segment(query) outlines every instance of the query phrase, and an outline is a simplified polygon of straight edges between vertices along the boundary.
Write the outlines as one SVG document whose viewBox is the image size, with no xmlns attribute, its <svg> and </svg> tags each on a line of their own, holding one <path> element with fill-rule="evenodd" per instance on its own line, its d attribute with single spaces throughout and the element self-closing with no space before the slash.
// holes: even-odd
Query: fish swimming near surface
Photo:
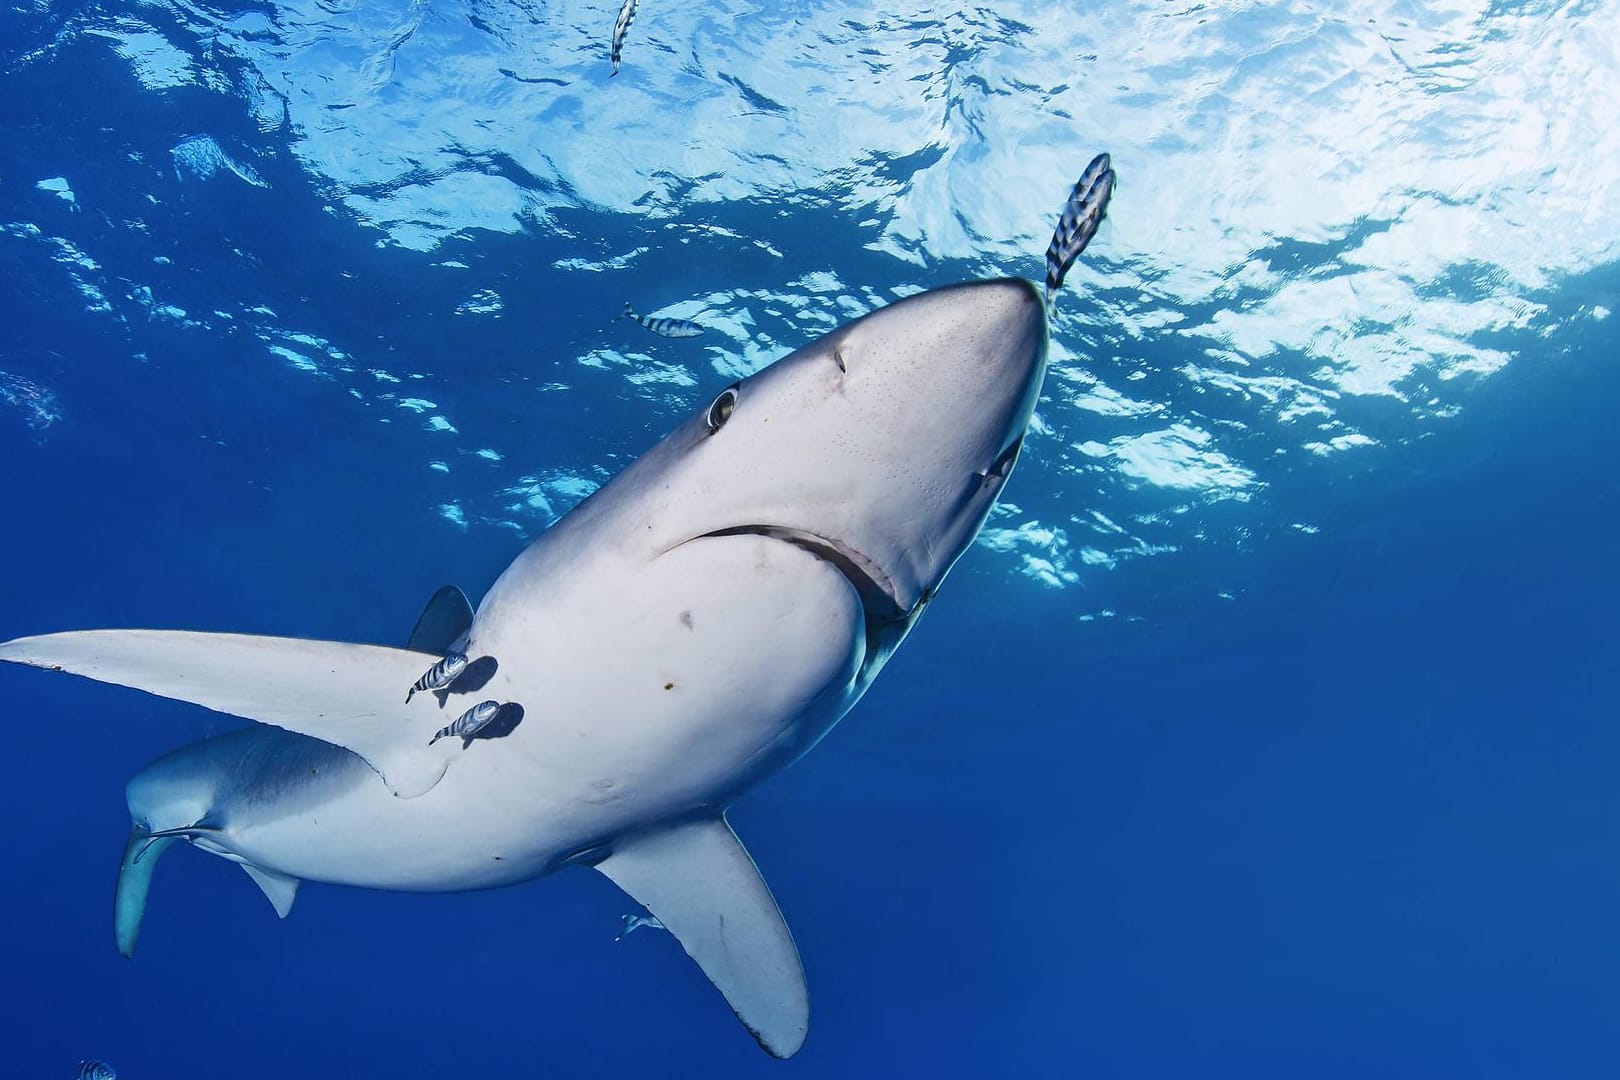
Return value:
<svg viewBox="0 0 1620 1080">
<path fill-rule="evenodd" d="M 489 699 L 472 706 L 455 721 L 437 731 L 428 742 L 430 746 L 445 737 L 457 737 L 470 738 L 475 735 L 490 723 L 500 711 L 501 703 Z"/>
<path fill-rule="evenodd" d="M 613 27 L 610 55 L 612 66 L 612 75 L 616 76 L 619 69 L 623 44 L 637 11 L 639 0 L 624 0 Z"/>
<path fill-rule="evenodd" d="M 1069 269 L 1093 237 L 1105 215 L 1115 182 L 1110 156 L 1102 152 L 1090 162 L 1075 185 L 1063 210 L 1046 254 L 1046 279 L 1045 298 L 1049 304 L 1055 293 L 1061 286 Z"/>
<path fill-rule="evenodd" d="M 428 669 L 409 689 L 405 700 L 408 704 L 414 695 L 418 692 L 445 690 L 468 668 L 469 658 L 465 653 L 452 652 Z"/>
<path fill-rule="evenodd" d="M 643 316 L 634 311 L 628 301 L 624 307 L 624 317 L 636 322 L 657 335 L 674 338 L 683 338 L 699 336 L 704 333 L 704 328 L 697 323 L 687 320 L 675 318 Z"/>
<path fill-rule="evenodd" d="M 612 939 L 616 942 L 623 939 L 635 930 L 645 927 L 650 929 L 663 930 L 668 929 L 655 916 L 645 915 L 628 914 L 622 917 L 623 924 L 620 932 Z"/>
<path fill-rule="evenodd" d="M 93 1061 L 80 1061 L 75 1076 L 75 1080 L 116 1080 L 116 1071 L 104 1062 L 91 1060 Z"/>
<path fill-rule="evenodd" d="M 66 631 L 0 642 L 0 660 L 143 690 L 258 722 L 175 749 L 143 769 L 126 788 L 131 824 L 114 900 L 114 939 L 124 956 L 135 954 L 152 878 L 164 852 L 185 844 L 236 863 L 284 918 L 304 880 L 408 891 L 464 891 L 519 884 L 576 865 L 606 876 L 680 942 L 767 1053 L 793 1056 L 807 1037 L 810 1004 L 797 946 L 760 870 L 726 819 L 733 802 L 807 753 L 854 708 L 937 596 L 957 558 L 968 557 L 1014 468 L 1047 371 L 1049 309 L 1036 282 L 1005 277 L 946 286 L 903 298 L 835 328 L 703 400 L 668 435 L 535 539 L 502 573 L 474 610 L 456 589 L 440 589 L 404 648 L 288 637 L 141 629 Z M 516 724 L 502 754 L 451 753 L 429 745 L 454 700 L 481 703 L 450 729 L 523 702 L 546 722 Z M 465 676 L 443 692 L 401 703 L 397 691 L 449 652 L 504 659 L 475 690 Z"/>
</svg>

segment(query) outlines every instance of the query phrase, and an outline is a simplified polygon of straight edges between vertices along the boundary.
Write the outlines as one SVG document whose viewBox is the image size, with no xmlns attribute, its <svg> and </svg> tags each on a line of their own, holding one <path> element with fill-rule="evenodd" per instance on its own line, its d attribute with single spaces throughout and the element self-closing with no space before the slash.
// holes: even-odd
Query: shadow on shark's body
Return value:
<svg viewBox="0 0 1620 1080">
<path fill-rule="evenodd" d="M 471 660 L 466 669 L 443 691 L 437 691 L 438 694 L 456 693 L 461 694 L 472 694 L 481 691 L 488 686 L 498 669 L 498 662 L 494 657 L 483 656 Z M 448 652 L 449 648 L 433 651 L 439 653 Z M 445 703 L 442 696 L 441 704 Z"/>
<path fill-rule="evenodd" d="M 525 718 L 525 711 L 521 703 L 509 702 L 500 705 L 494 718 L 488 723 L 475 732 L 462 736 L 462 749 L 467 749 L 476 741 L 504 739 L 512 735 Z"/>
<path fill-rule="evenodd" d="M 129 784 L 133 825 L 115 904 L 118 948 L 133 953 L 151 875 L 164 849 L 181 840 L 241 864 L 285 916 L 303 879 L 390 889 L 455 891 L 518 884 L 575 862 L 593 866 L 651 911 L 695 959 L 766 1051 L 781 1057 L 798 1051 L 808 1027 L 808 998 L 796 949 L 769 890 L 724 818 L 740 793 L 803 755 L 855 704 L 926 608 L 948 570 L 978 534 L 1015 461 L 1044 376 L 1048 329 L 1041 293 L 1025 280 L 1001 279 L 930 290 L 861 317 L 728 388 L 535 541 L 500 577 L 469 622 L 466 601 L 441 590 L 406 649 L 227 634 L 129 630 L 71 632 L 0 643 L 0 659 L 66 671 L 191 702 L 271 725 L 199 742 L 156 761 Z M 429 740 L 479 699 L 520 704 L 522 718 L 491 738 Z M 407 688 L 449 649 L 493 661 L 477 678 L 401 703 Z"/>
</svg>

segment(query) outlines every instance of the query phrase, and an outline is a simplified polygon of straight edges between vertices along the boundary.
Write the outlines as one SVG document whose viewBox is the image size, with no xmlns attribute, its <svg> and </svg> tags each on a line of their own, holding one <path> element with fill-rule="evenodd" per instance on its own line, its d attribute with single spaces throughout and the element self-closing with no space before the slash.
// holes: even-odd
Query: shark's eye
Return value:
<svg viewBox="0 0 1620 1080">
<path fill-rule="evenodd" d="M 706 413 L 706 422 L 711 434 L 719 430 L 730 418 L 735 409 L 738 398 L 738 384 L 733 384 L 722 392 L 711 405 Z"/>
</svg>

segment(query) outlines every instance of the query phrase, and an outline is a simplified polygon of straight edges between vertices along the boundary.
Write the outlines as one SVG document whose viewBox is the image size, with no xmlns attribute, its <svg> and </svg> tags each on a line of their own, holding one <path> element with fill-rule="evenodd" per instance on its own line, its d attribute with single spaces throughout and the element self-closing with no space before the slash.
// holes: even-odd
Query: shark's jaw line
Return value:
<svg viewBox="0 0 1620 1080">
<path fill-rule="evenodd" d="M 848 543 L 810 530 L 778 525 L 752 524 L 711 531 L 698 538 L 753 536 L 784 543 L 813 555 L 839 573 L 858 597 L 864 616 L 864 654 L 859 665 L 856 682 L 863 688 L 870 683 L 913 626 L 932 595 L 933 587 L 927 588 L 916 603 L 908 607 L 899 598 L 899 591 L 892 578 L 871 558 Z"/>
<path fill-rule="evenodd" d="M 904 620 L 908 613 L 899 600 L 897 588 L 888 574 L 872 559 L 849 544 L 813 531 L 792 527 L 757 523 L 729 527 L 705 533 L 701 538 L 754 535 L 785 542 L 816 555 L 843 574 L 860 598 L 869 624 L 879 624 Z"/>
</svg>

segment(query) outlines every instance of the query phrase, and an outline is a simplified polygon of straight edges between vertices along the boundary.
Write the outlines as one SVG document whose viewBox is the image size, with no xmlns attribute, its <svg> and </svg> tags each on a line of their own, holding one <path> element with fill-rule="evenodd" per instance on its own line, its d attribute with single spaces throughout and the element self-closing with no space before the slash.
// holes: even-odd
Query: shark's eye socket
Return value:
<svg viewBox="0 0 1620 1080">
<path fill-rule="evenodd" d="M 706 415 L 706 422 L 711 434 L 719 430 L 730 418 L 735 409 L 738 398 L 738 384 L 733 384 L 722 392 L 711 405 Z"/>
</svg>

